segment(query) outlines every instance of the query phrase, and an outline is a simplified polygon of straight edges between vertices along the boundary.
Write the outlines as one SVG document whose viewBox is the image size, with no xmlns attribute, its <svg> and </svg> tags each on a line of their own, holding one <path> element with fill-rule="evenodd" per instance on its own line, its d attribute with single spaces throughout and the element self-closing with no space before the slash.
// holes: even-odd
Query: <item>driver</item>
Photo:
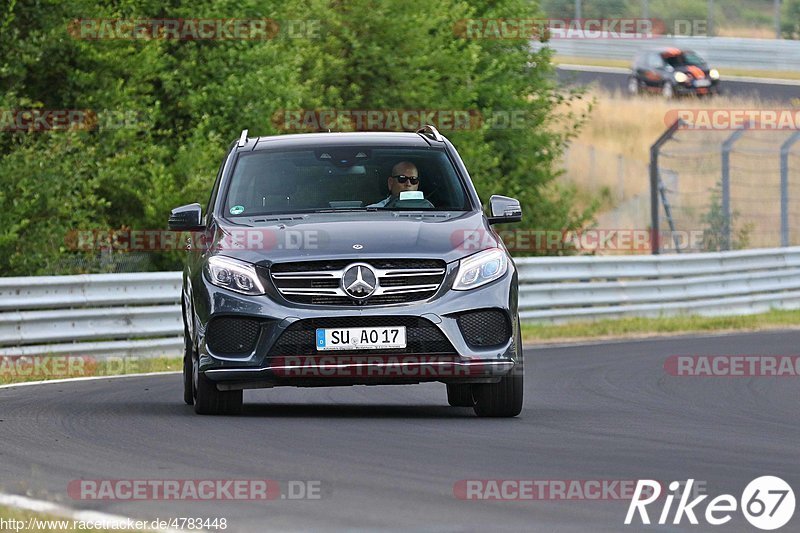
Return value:
<svg viewBox="0 0 800 533">
<path fill-rule="evenodd" d="M 388 208 L 395 207 L 399 199 L 400 193 L 408 191 L 417 191 L 419 186 L 420 180 L 418 171 L 415 165 L 408 161 L 400 161 L 392 167 L 391 174 L 387 179 L 387 186 L 390 192 L 390 196 L 379 202 L 366 207 L 384 207 Z M 429 201 L 424 200 L 413 200 L 415 207 L 435 207 Z"/>
</svg>

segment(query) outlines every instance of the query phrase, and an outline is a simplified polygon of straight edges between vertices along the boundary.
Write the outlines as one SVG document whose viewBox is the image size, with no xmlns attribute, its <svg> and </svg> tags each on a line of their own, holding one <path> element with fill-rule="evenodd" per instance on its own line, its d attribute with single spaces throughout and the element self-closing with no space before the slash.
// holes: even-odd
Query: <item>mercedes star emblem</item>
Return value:
<svg viewBox="0 0 800 533">
<path fill-rule="evenodd" d="M 368 264 L 354 264 L 347 267 L 344 272 L 342 279 L 342 287 L 348 295 L 356 299 L 363 299 L 368 297 L 373 294 L 377 285 L 377 277 L 373 269 Z"/>
</svg>

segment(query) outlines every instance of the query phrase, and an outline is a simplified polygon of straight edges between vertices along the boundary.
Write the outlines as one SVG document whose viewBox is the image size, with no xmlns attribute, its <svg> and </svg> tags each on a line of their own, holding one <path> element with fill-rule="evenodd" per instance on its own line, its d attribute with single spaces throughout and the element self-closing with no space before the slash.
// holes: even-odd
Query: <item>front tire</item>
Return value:
<svg viewBox="0 0 800 533">
<path fill-rule="evenodd" d="M 472 393 L 474 401 L 473 407 L 475 414 L 481 417 L 515 417 L 521 412 L 523 403 L 524 377 L 523 353 L 521 339 L 521 329 L 517 320 L 517 338 L 516 351 L 518 361 L 509 373 L 501 378 L 499 382 L 490 384 L 476 384 L 472 386 Z"/>
<path fill-rule="evenodd" d="M 185 303 L 182 306 L 184 317 L 184 345 L 183 368 L 183 392 L 184 402 L 188 405 L 193 405 L 194 401 L 193 372 L 194 351 L 193 344 L 186 322 L 187 319 L 185 307 Z"/>
<path fill-rule="evenodd" d="M 241 413 L 243 402 L 243 390 L 225 391 L 219 391 L 215 383 L 206 377 L 204 373 L 199 373 L 196 361 L 193 365 L 194 399 L 195 413 L 203 415 L 233 415 Z"/>
<path fill-rule="evenodd" d="M 183 376 L 184 402 L 188 405 L 193 405 L 194 401 L 194 394 L 192 372 L 193 360 L 191 354 L 185 354 L 183 361 Z"/>
<path fill-rule="evenodd" d="M 474 403 L 472 393 L 472 389 L 470 384 L 447 384 L 447 397 L 449 405 L 455 407 L 473 407 Z"/>
<path fill-rule="evenodd" d="M 635 76 L 631 76 L 628 78 L 627 89 L 629 95 L 634 96 L 638 95 L 640 92 L 639 81 Z"/>
</svg>

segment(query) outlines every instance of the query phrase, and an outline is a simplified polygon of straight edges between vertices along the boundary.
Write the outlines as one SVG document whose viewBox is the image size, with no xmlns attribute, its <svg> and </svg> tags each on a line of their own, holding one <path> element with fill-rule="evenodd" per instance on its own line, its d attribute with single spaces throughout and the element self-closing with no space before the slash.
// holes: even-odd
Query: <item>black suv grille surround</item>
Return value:
<svg viewBox="0 0 800 533">
<path fill-rule="evenodd" d="M 217 354 L 235 354 L 248 355 L 254 350 L 261 328 L 261 321 L 255 319 L 228 317 L 219 317 L 211 320 L 208 327 L 206 337 L 206 343 L 210 350 Z"/>
<path fill-rule="evenodd" d="M 396 354 L 455 355 L 456 353 L 452 345 L 438 328 L 428 320 L 412 316 L 380 317 L 332 317 L 300 320 L 290 325 L 278 339 L 269 352 L 267 356 L 310 356 L 324 354 L 329 356 L 360 354 Z M 381 327 L 406 326 L 407 347 L 381 350 L 329 351 L 317 351 L 315 345 L 317 328 Z"/>
<path fill-rule="evenodd" d="M 506 313 L 497 309 L 482 309 L 463 313 L 457 316 L 457 323 L 467 343 L 472 347 L 486 348 L 505 344 L 511 336 L 511 327 Z"/>
<path fill-rule="evenodd" d="M 434 259 L 369 259 L 365 260 L 340 260 L 282 263 L 274 264 L 270 269 L 270 276 L 275 286 L 285 299 L 295 303 L 319 305 L 359 306 L 382 305 L 420 301 L 432 297 L 440 287 L 446 273 L 446 262 Z M 354 263 L 367 263 L 378 271 L 378 293 L 360 302 L 341 293 L 339 273 L 349 265 Z M 318 277 L 296 278 L 288 277 L 294 275 L 310 275 L 317 272 Z M 305 291 L 314 294 L 296 294 Z"/>
</svg>

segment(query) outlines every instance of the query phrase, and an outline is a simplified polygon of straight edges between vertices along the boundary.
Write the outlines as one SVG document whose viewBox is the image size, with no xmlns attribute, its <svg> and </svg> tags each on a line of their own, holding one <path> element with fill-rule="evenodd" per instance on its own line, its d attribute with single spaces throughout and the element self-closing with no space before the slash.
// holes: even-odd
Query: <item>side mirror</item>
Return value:
<svg viewBox="0 0 800 533">
<path fill-rule="evenodd" d="M 201 219 L 201 207 L 199 203 L 194 203 L 175 208 L 171 212 L 168 222 L 168 226 L 170 230 L 194 230 L 201 229 L 203 226 Z"/>
<path fill-rule="evenodd" d="M 492 215 L 488 219 L 489 224 L 506 223 L 519 222 L 522 218 L 522 211 L 520 203 L 517 199 L 499 195 L 493 195 L 490 199 L 491 209 Z"/>
</svg>

